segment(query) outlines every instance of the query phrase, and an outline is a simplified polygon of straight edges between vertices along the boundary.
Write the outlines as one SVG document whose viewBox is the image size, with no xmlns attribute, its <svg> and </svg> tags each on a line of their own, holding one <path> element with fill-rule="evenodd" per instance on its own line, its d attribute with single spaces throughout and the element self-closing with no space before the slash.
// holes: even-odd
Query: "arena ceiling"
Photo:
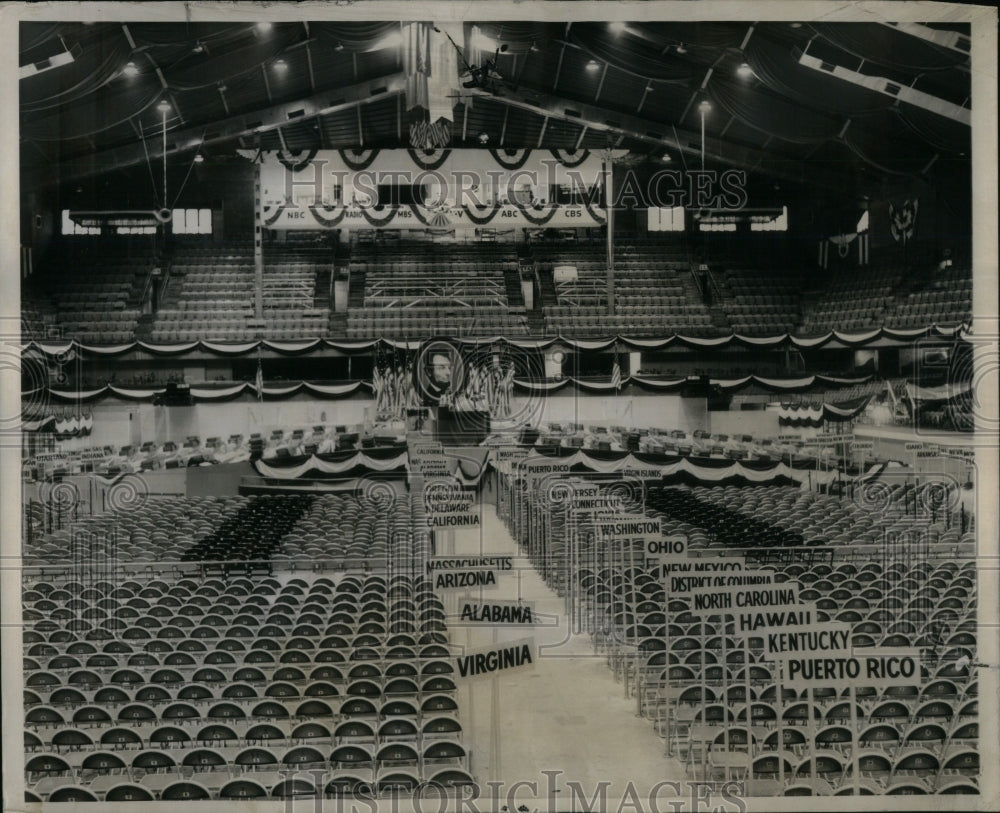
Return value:
<svg viewBox="0 0 1000 813">
<path fill-rule="evenodd" d="M 774 178 L 834 184 L 846 168 L 880 180 L 942 173 L 969 159 L 971 92 L 968 25 L 956 24 L 915 25 L 764 22 L 648 22 L 610 23 L 465 22 L 463 45 L 470 60 L 492 56 L 491 47 L 507 46 L 495 59 L 499 80 L 492 89 L 475 88 L 454 95 L 452 145 L 501 148 L 594 149 L 618 147 L 649 161 L 693 161 L 700 154 L 703 101 L 707 164 L 741 167 Z M 23 23 L 20 34 L 21 148 L 23 167 L 57 167 L 61 180 L 93 175 L 158 158 L 162 153 L 162 102 L 166 101 L 167 153 L 227 155 L 237 148 L 283 149 L 409 147 L 402 23 L 397 22 L 155 23 Z"/>
</svg>

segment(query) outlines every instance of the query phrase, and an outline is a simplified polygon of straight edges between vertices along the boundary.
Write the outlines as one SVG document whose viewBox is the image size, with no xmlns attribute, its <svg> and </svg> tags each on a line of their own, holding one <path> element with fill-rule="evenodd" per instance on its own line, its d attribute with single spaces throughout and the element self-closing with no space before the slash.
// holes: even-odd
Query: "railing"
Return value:
<svg viewBox="0 0 1000 813">
<path fill-rule="evenodd" d="M 723 290 L 711 268 L 706 268 L 707 287 L 713 304 L 721 305 L 725 298 Z M 705 293 L 703 290 L 703 300 Z"/>
<path fill-rule="evenodd" d="M 607 301 L 607 289 L 603 280 L 589 279 L 578 279 L 574 281 L 567 281 L 555 283 L 558 305 L 580 306 L 585 305 L 601 305 Z"/>
<path fill-rule="evenodd" d="M 265 309 L 273 309 L 279 304 L 286 307 L 290 305 L 302 308 L 311 308 L 313 304 L 313 284 L 307 280 L 269 280 L 265 279 L 263 287 L 265 303 Z"/>
<path fill-rule="evenodd" d="M 374 282 L 365 296 L 364 303 L 366 307 L 370 306 L 387 309 L 394 308 L 408 308 L 423 305 L 433 305 L 452 304 L 467 308 L 478 307 L 507 307 L 505 290 L 500 283 L 494 280 L 457 280 L 451 283 L 406 283 L 387 280 Z"/>
</svg>

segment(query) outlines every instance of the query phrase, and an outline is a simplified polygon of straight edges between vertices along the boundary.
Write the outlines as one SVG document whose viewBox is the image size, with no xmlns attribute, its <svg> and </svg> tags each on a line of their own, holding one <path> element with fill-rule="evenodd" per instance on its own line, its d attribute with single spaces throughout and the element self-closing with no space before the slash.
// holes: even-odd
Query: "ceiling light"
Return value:
<svg viewBox="0 0 1000 813">
<path fill-rule="evenodd" d="M 586 66 L 586 70 L 593 72 L 598 70 L 600 66 L 596 60 L 591 59 L 587 62 Z"/>
<path fill-rule="evenodd" d="M 681 43 L 677 46 L 676 50 L 678 54 L 683 54 L 687 53 L 687 49 L 685 48 L 683 43 Z"/>
<path fill-rule="evenodd" d="M 480 132 L 477 137 L 480 144 L 487 144 L 489 141 L 489 135 L 485 132 Z"/>
<path fill-rule="evenodd" d="M 271 30 L 273 24 L 270 22 L 260 22 L 255 25 L 257 29 L 262 32 L 266 32 Z"/>
<path fill-rule="evenodd" d="M 193 162 L 194 160 L 194 163 L 203 163 L 205 159 L 204 156 L 199 153 L 194 156 Z"/>
<path fill-rule="evenodd" d="M 337 42 L 333 50 L 336 52 L 340 52 L 344 50 L 344 46 L 341 42 Z"/>
<path fill-rule="evenodd" d="M 122 71 L 123 75 L 129 77 L 133 77 L 139 75 L 139 69 L 133 61 L 128 61 Z"/>
<path fill-rule="evenodd" d="M 705 113 L 711 111 L 712 107 L 711 103 L 707 100 L 704 100 L 699 103 L 698 109 L 702 112 Z"/>
<path fill-rule="evenodd" d="M 660 158 L 661 162 L 666 163 L 672 163 L 672 156 L 668 153 L 665 152 Z"/>
<path fill-rule="evenodd" d="M 625 32 L 627 28 L 624 22 L 617 21 L 609 24 L 609 29 L 612 33 L 619 34 Z"/>
<path fill-rule="evenodd" d="M 287 70 L 288 66 L 287 62 L 283 59 L 279 59 L 274 62 L 273 66 L 276 70 L 281 71 Z"/>
<path fill-rule="evenodd" d="M 794 28 L 796 29 L 801 27 L 803 25 L 799 22 L 792 22 L 794 23 L 790 23 L 790 27 Z"/>
<path fill-rule="evenodd" d="M 749 64 L 744 62 L 739 65 L 736 72 L 743 79 L 747 79 L 751 78 L 754 74 L 753 70 Z"/>
<path fill-rule="evenodd" d="M 166 100 L 162 100 L 157 104 L 156 109 L 162 113 L 166 113 L 171 110 L 171 106 Z"/>
<path fill-rule="evenodd" d="M 201 43 L 197 43 L 193 49 L 192 48 L 193 53 L 201 53 L 204 51 L 204 47 Z"/>
</svg>

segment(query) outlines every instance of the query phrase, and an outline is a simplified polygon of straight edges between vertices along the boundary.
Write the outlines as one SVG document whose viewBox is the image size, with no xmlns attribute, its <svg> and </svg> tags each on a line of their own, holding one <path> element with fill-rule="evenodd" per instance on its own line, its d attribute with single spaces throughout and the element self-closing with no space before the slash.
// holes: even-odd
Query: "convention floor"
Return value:
<svg viewBox="0 0 1000 813">
<path fill-rule="evenodd" d="M 475 649 L 487 646 L 494 640 L 505 641 L 533 636 L 539 651 L 534 667 L 517 668 L 469 680 L 459 703 L 471 709 L 464 725 L 472 752 L 473 773 L 481 785 L 488 781 L 501 781 L 505 789 L 517 782 L 536 782 L 539 798 L 555 802 L 549 810 L 579 808 L 581 801 L 566 782 L 576 782 L 589 799 L 605 781 L 609 802 L 635 791 L 644 796 L 659 781 L 684 779 L 684 768 L 676 758 L 665 756 L 664 742 L 655 733 L 651 721 L 638 715 L 634 696 L 626 697 L 622 682 L 616 682 L 603 654 L 595 654 L 590 635 L 571 633 L 562 600 L 523 559 L 522 566 L 501 574 L 496 588 L 475 588 L 470 600 L 519 599 L 533 606 L 537 625 L 532 628 L 464 626 L 455 618 L 448 618 L 453 642 Z M 482 529 L 459 529 L 439 542 L 438 553 L 518 555 L 518 547 L 499 518 L 493 505 L 485 504 Z M 468 589 L 442 595 L 449 617 L 460 612 Z M 527 787 L 522 794 L 535 796 Z"/>
</svg>

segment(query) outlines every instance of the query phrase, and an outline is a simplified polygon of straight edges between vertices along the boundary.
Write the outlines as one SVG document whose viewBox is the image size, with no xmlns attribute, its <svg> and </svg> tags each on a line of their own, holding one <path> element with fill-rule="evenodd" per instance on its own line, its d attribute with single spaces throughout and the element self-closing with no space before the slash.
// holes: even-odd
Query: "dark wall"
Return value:
<svg viewBox="0 0 1000 813">
<path fill-rule="evenodd" d="M 47 179 L 22 179 L 22 238 L 31 237 L 36 214 L 43 214 L 44 232 L 35 236 L 38 241 L 58 234 L 62 209 L 83 209 L 106 210 L 112 209 L 151 210 L 159 205 L 162 193 L 162 166 L 155 163 L 151 166 L 139 165 L 80 180 L 60 183 Z M 173 208 L 209 208 L 221 215 L 222 230 L 221 239 L 249 238 L 253 231 L 253 165 L 241 157 L 209 158 L 203 163 L 191 165 L 191 156 L 173 156 L 168 159 L 167 185 L 169 202 Z"/>
</svg>

